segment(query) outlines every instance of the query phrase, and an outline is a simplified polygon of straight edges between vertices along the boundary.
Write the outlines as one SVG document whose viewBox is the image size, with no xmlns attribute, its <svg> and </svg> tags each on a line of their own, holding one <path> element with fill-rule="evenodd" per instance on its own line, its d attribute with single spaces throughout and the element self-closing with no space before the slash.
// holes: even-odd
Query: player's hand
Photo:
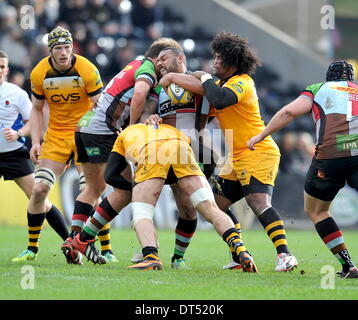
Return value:
<svg viewBox="0 0 358 320">
<path fill-rule="evenodd" d="M 36 144 L 33 144 L 31 149 L 30 152 L 30 158 L 33 162 L 35 164 L 39 164 L 39 162 L 38 158 L 40 154 L 41 150 L 41 145 L 38 143 L 34 143 Z"/>
<path fill-rule="evenodd" d="M 162 124 L 162 118 L 157 114 L 153 114 L 155 115 L 150 115 L 144 122 L 144 124 L 148 125 L 152 125 L 156 126 L 160 124 L 161 122 Z"/>
<path fill-rule="evenodd" d="M 203 75 L 208 73 L 209 72 L 201 71 L 196 71 L 190 74 L 191 75 L 195 77 L 200 80 Z"/>
<path fill-rule="evenodd" d="M 17 131 L 10 128 L 4 128 L 3 132 L 5 140 L 8 142 L 10 142 L 15 141 L 19 139 L 19 135 L 18 135 Z"/>
<path fill-rule="evenodd" d="M 167 93 L 167 88 L 171 82 L 170 77 L 170 73 L 169 73 L 164 76 L 163 76 L 159 82 L 159 83 L 163 88 Z"/>
<path fill-rule="evenodd" d="M 259 134 L 255 136 L 250 139 L 247 143 L 248 148 L 252 151 L 256 150 L 257 149 L 253 146 L 257 143 L 263 140 L 266 137 L 262 137 L 261 134 Z"/>
</svg>

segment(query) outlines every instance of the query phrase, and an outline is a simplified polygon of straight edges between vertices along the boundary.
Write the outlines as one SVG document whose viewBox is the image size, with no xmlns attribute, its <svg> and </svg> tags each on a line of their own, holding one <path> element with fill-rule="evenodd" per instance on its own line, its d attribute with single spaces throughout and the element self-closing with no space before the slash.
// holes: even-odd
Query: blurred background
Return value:
<svg viewBox="0 0 358 320">
<path fill-rule="evenodd" d="M 183 44 L 189 70 L 210 70 L 211 59 L 210 42 L 215 34 L 222 30 L 234 32 L 248 39 L 262 61 L 262 65 L 254 76 L 260 101 L 261 114 L 265 123 L 284 105 L 295 98 L 309 84 L 324 81 L 326 70 L 330 61 L 340 59 L 347 59 L 353 64 L 357 74 L 358 44 L 354 30 L 358 29 L 358 2 L 354 0 L 191 0 L 78 0 L 37 0 L 30 1 L 12 0 L 0 0 L 0 49 L 6 51 L 10 58 L 10 73 L 7 80 L 20 86 L 30 94 L 29 74 L 32 68 L 44 57 L 48 55 L 46 43 L 47 33 L 58 25 L 68 28 L 74 37 L 74 52 L 84 56 L 98 66 L 104 85 L 131 60 L 144 53 L 152 41 L 161 37 L 171 37 Z M 273 136 L 280 147 L 282 155 L 280 167 L 273 198 L 273 204 L 280 212 L 288 228 L 312 228 L 311 222 L 307 219 L 303 210 L 303 182 L 314 152 L 315 134 L 312 120 L 307 116 L 298 119 L 285 129 Z M 25 224 L 27 200 L 15 183 L 0 181 L 0 224 Z M 354 191 L 346 186 L 339 194 L 332 207 L 332 212 L 342 228 L 358 228 L 358 198 Z M 64 175 L 51 192 L 52 201 L 61 207 L 67 218 L 71 217 L 74 199 L 78 192 L 77 174 L 72 167 Z M 175 227 L 177 213 L 171 193 L 166 188 L 157 207 L 156 218 L 157 227 Z M 257 228 L 257 222 L 245 202 L 241 201 L 233 206 L 245 228 Z M 130 227 L 130 213 L 124 212 L 113 224 L 119 227 Z M 200 219 L 198 228 L 211 228 L 209 224 Z"/>
</svg>

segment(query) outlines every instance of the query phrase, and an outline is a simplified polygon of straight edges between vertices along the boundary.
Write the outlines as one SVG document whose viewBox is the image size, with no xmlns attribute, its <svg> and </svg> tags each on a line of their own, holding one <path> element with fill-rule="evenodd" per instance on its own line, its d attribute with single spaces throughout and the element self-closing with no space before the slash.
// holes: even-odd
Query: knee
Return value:
<svg viewBox="0 0 358 320">
<path fill-rule="evenodd" d="M 255 215 L 259 216 L 262 212 L 265 209 L 269 206 L 271 206 L 271 203 L 269 203 L 268 204 L 267 199 L 264 199 L 256 194 L 252 194 L 248 196 L 246 196 L 246 200 L 248 205 L 252 210 L 255 214 Z"/>
<path fill-rule="evenodd" d="M 97 198 L 101 196 L 105 190 L 106 186 L 106 183 L 101 181 L 96 181 L 96 183 L 86 184 L 85 189 L 88 193 L 93 195 L 94 198 Z"/>
<path fill-rule="evenodd" d="M 179 216 L 184 219 L 187 220 L 195 220 L 196 218 L 196 211 L 194 207 L 187 205 L 189 206 L 182 206 L 179 211 Z"/>
<path fill-rule="evenodd" d="M 45 200 L 47 197 L 49 190 L 48 186 L 44 184 L 40 183 L 35 183 L 32 192 L 32 197 L 33 197 L 35 201 L 45 201 Z"/>
</svg>

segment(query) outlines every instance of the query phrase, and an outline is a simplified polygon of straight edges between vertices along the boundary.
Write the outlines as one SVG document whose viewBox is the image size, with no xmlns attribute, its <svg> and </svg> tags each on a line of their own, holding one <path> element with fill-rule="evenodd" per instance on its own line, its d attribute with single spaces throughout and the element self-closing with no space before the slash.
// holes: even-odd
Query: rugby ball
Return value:
<svg viewBox="0 0 358 320">
<path fill-rule="evenodd" d="M 185 89 L 174 83 L 170 83 L 170 84 L 167 89 L 167 93 L 171 101 L 171 104 L 186 104 L 192 101 L 193 97 L 192 93 Z"/>
</svg>

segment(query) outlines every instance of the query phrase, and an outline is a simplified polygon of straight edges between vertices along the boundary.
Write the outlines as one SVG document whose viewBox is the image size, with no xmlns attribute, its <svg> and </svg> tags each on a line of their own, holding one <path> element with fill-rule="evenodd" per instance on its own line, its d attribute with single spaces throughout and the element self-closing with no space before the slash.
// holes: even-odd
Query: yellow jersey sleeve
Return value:
<svg viewBox="0 0 358 320">
<path fill-rule="evenodd" d="M 238 77 L 233 77 L 227 81 L 224 85 L 223 87 L 230 89 L 235 94 L 237 98 L 237 102 L 239 102 L 243 100 L 249 95 L 252 90 L 252 85 L 246 81 L 243 77 L 237 78 Z"/>
<path fill-rule="evenodd" d="M 84 82 L 85 90 L 89 96 L 94 96 L 100 93 L 102 90 L 103 85 L 100 74 L 97 68 L 97 67 L 84 57 L 76 55 L 76 58 L 78 62 L 78 71 L 80 75 Z"/>
</svg>

